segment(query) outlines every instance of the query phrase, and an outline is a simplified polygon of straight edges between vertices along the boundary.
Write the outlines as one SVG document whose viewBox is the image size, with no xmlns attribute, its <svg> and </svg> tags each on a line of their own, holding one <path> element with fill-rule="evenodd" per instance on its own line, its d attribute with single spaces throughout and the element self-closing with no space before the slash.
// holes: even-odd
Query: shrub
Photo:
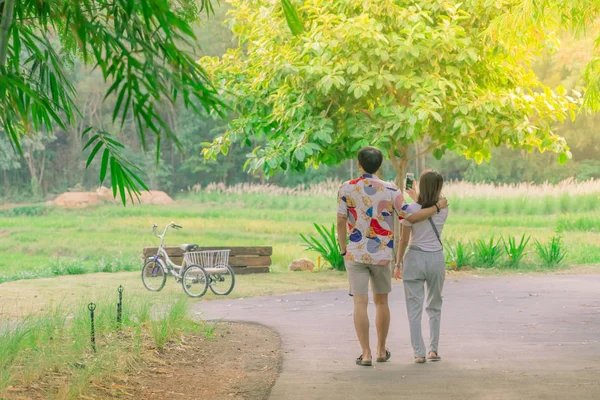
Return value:
<svg viewBox="0 0 600 400">
<path fill-rule="evenodd" d="M 87 272 L 85 268 L 81 265 L 77 264 L 72 264 L 67 266 L 65 271 L 67 275 L 72 275 L 83 274 Z"/>
<path fill-rule="evenodd" d="M 129 272 L 138 270 L 140 268 L 139 263 L 134 259 L 124 260 L 121 256 L 117 256 L 113 261 L 107 261 L 104 259 L 101 260 L 97 269 L 99 272 L 112 273 L 124 271 L 128 271 Z"/>
<path fill-rule="evenodd" d="M 33 206 L 27 206 L 15 207 L 11 209 L 5 210 L 0 210 L 0 216 L 7 217 L 18 217 L 22 216 L 29 217 L 43 216 L 49 214 L 49 207 L 41 205 L 35 205 Z"/>
<path fill-rule="evenodd" d="M 504 246 L 505 251 L 508 257 L 507 264 L 509 267 L 514 268 L 518 266 L 526 254 L 525 249 L 531 238 L 530 236 L 525 237 L 525 234 L 523 234 L 518 245 L 515 237 L 509 237 L 508 240 L 502 239 Z"/>
<path fill-rule="evenodd" d="M 556 267 L 561 264 L 564 259 L 566 255 L 566 249 L 564 249 L 562 241 L 562 235 L 558 234 L 553 237 L 549 243 L 545 245 L 541 244 L 539 241 L 535 240 L 536 250 L 537 254 L 541 262 L 543 267 L 548 268 Z"/>
<path fill-rule="evenodd" d="M 52 275 L 58 276 L 65 275 L 72 275 L 83 274 L 87 272 L 86 268 L 82 265 L 82 261 L 76 258 L 72 259 L 61 258 L 60 257 L 56 258 L 50 259 L 49 264 L 49 269 Z"/>
<path fill-rule="evenodd" d="M 300 235 L 305 243 L 303 244 L 306 250 L 311 250 L 318 253 L 335 269 L 341 271 L 345 271 L 344 260 L 338 243 L 334 224 L 329 231 L 324 225 L 319 225 L 315 223 L 314 225 L 319 235 L 319 237 Z"/>
<path fill-rule="evenodd" d="M 560 218 L 557 223 L 557 229 L 561 231 L 573 231 L 592 232 L 600 230 L 600 217 L 587 216 L 585 217 L 576 217 L 573 215 Z"/>
<path fill-rule="evenodd" d="M 458 240 L 455 246 L 446 245 L 446 248 L 448 252 L 451 267 L 455 267 L 452 269 L 460 269 L 468 266 L 472 259 L 474 254 L 472 250 L 470 244 L 465 244 Z"/>
<path fill-rule="evenodd" d="M 496 265 L 502 254 L 502 249 L 501 245 L 500 240 L 494 242 L 494 236 L 487 242 L 481 239 L 474 243 L 475 258 L 478 267 L 487 268 L 494 267 L 492 266 Z"/>
</svg>

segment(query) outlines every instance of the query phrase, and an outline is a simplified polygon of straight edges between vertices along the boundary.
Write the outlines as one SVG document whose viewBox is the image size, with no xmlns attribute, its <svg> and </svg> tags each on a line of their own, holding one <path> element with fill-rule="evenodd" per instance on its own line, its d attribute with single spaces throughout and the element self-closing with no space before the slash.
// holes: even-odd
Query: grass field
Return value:
<svg viewBox="0 0 600 400">
<path fill-rule="evenodd" d="M 299 234 L 313 234 L 313 223 L 332 225 L 335 220 L 336 184 L 330 184 L 311 188 L 285 189 L 261 186 L 225 188 L 217 185 L 182 197 L 172 206 L 128 206 L 104 205 L 87 209 L 69 210 L 40 205 L 0 208 L 0 397 L 13 395 L 15 390 L 41 391 L 54 398 L 75 398 L 87 392 L 95 382 L 108 381 L 136 365 L 148 349 L 160 348 L 184 333 L 209 334 L 215 328 L 201 322 L 195 323 L 184 317 L 186 308 L 194 302 L 218 298 L 210 293 L 201 299 L 182 298 L 182 287 L 170 278 L 165 289 L 158 293 L 148 293 L 140 283 L 141 248 L 158 244 L 151 230 L 153 222 L 162 226 L 173 220 L 184 227 L 183 231 L 170 231 L 166 244 L 196 243 L 206 246 L 273 246 L 273 273 L 239 276 L 230 299 L 252 296 L 346 288 L 345 273 L 334 271 L 287 273 L 287 266 L 292 260 L 307 256 L 316 261 L 316 254 L 304 253 Z M 443 235 L 450 250 L 459 242 L 467 244 L 483 239 L 532 235 L 524 259 L 518 266 L 509 267 L 505 253 L 489 267 L 465 272 L 450 271 L 447 279 L 459 279 L 466 274 L 559 273 L 598 273 L 600 269 L 600 186 L 596 181 L 581 185 L 532 187 L 522 186 L 495 188 L 489 186 L 457 184 L 446 188 L 452 211 Z M 563 264 L 544 267 L 536 255 L 534 240 L 546 244 L 559 230 L 562 236 L 561 250 L 567 251 Z M 90 300 L 98 304 L 97 335 L 100 356 L 93 356 L 89 347 L 87 304 Z M 114 319 L 118 285 L 124 285 L 124 308 L 127 312 L 122 335 L 117 335 Z"/>
<path fill-rule="evenodd" d="M 151 230 L 153 222 L 162 226 L 173 220 L 185 228 L 180 231 L 170 231 L 166 244 L 196 243 L 206 246 L 273 246 L 273 272 L 284 273 L 292 260 L 309 255 L 316 262 L 316 255 L 304 253 L 299 234 L 313 234 L 313 222 L 329 225 L 335 221 L 335 184 L 322 188 L 307 188 L 295 190 L 258 187 L 214 188 L 188 194 L 172 206 L 137 206 L 124 208 L 116 205 L 106 205 L 78 210 L 67 210 L 41 205 L 13 208 L 0 211 L 0 282 L 21 279 L 98 272 L 139 271 L 141 248 L 158 243 Z M 563 244 L 567 251 L 564 265 L 600 264 L 600 187 L 596 181 L 587 185 L 563 188 L 517 187 L 510 188 L 462 187 L 449 186 L 447 192 L 451 206 L 451 214 L 444 232 L 447 243 L 463 242 L 528 234 L 544 244 L 559 228 L 564 236 Z M 532 269 L 537 265 L 532 242 L 521 268 Z"/>
<path fill-rule="evenodd" d="M 157 299 L 148 295 L 126 296 L 123 301 L 122 323 L 120 327 L 116 324 L 115 297 L 105 292 L 103 296 L 95 297 L 95 339 L 97 352 L 93 352 L 90 343 L 90 317 L 86 301 L 68 305 L 46 304 L 44 311 L 17 322 L 8 329 L 0 329 L 0 398 L 12 399 L 19 398 L 54 398 L 61 399 L 84 398 L 86 393 L 106 381 L 110 382 L 120 375 L 133 369 L 146 356 L 164 348 L 169 341 L 178 340 L 182 334 L 209 335 L 214 328 L 209 324 L 191 320 L 188 311 L 189 304 L 185 296 L 170 296 L 165 306 L 165 298 L 160 299 L 163 303 L 157 306 Z"/>
</svg>

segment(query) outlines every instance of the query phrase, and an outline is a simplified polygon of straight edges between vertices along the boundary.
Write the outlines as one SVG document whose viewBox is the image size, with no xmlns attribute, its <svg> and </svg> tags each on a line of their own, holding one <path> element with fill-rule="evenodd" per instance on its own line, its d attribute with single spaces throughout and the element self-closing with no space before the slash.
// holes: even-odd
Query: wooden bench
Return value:
<svg viewBox="0 0 600 400">
<path fill-rule="evenodd" d="M 236 274 L 268 273 L 270 270 L 272 251 L 272 247 L 198 247 L 195 251 L 210 250 L 219 250 L 230 249 L 229 265 L 232 266 Z M 167 254 L 175 264 L 181 265 L 183 261 L 183 255 L 184 251 L 179 247 L 165 247 Z M 144 260 L 157 254 L 157 247 L 144 247 L 143 252 Z"/>
</svg>

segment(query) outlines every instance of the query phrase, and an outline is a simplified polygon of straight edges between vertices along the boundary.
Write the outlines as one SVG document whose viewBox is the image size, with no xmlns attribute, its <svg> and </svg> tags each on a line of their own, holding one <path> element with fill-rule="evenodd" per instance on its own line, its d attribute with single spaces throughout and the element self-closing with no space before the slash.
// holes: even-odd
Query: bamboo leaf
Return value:
<svg viewBox="0 0 600 400">
<path fill-rule="evenodd" d="M 86 150 L 93 142 L 97 140 L 100 136 L 98 133 L 91 138 L 90 139 L 83 148 L 83 150 Z"/>
<path fill-rule="evenodd" d="M 109 150 L 106 148 L 103 153 L 103 155 L 101 165 L 100 179 L 101 183 L 103 183 L 106 176 L 109 158 Z"/>
<path fill-rule="evenodd" d="M 86 168 L 88 168 L 91 163 L 94 159 L 96 155 L 100 149 L 104 144 L 101 142 L 99 142 L 94 148 L 90 154 L 86 163 Z"/>
<path fill-rule="evenodd" d="M 110 159 L 111 180 L 111 184 L 113 192 L 113 198 L 116 198 L 117 195 L 118 179 L 116 175 L 117 173 L 115 172 L 117 168 L 117 162 L 114 156 L 111 156 Z"/>
</svg>

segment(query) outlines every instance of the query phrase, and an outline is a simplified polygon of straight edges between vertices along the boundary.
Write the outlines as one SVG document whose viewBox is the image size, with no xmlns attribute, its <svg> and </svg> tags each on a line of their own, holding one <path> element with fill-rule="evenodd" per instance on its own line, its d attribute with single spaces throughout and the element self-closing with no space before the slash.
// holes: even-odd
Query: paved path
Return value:
<svg viewBox="0 0 600 400">
<path fill-rule="evenodd" d="M 196 311 L 202 318 L 258 322 L 274 328 L 282 335 L 284 359 L 282 372 L 271 393 L 270 399 L 494 399 L 600 399 L 600 275 L 552 276 L 448 279 L 445 287 L 440 354 L 444 359 L 441 363 L 413 364 L 402 286 L 398 284 L 391 295 L 392 321 L 388 345 L 393 354 L 390 363 L 375 365 L 372 369 L 354 366 L 354 359 L 360 353 L 353 329 L 351 298 L 343 291 L 197 303 Z M 373 329 L 370 343 L 375 346 L 375 333 Z M 374 307 L 368 310 L 374 324 Z M 429 330 L 424 321 L 424 333 Z"/>
</svg>

